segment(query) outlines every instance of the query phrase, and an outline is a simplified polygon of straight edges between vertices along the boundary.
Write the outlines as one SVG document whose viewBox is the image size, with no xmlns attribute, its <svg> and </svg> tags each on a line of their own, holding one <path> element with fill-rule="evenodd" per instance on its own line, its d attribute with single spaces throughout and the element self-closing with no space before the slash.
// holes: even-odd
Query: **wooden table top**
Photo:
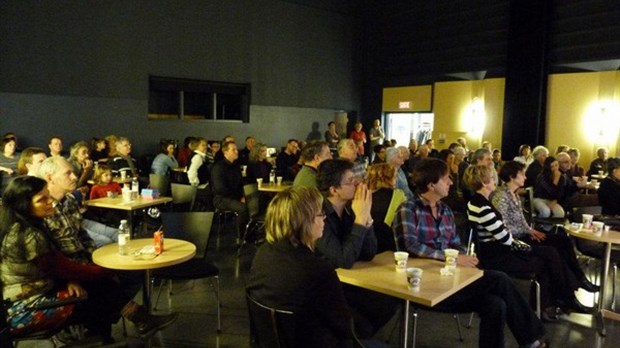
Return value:
<svg viewBox="0 0 620 348">
<path fill-rule="evenodd" d="M 141 270 L 161 268 L 178 264 L 188 260 L 194 257 L 196 253 L 196 248 L 194 244 L 182 240 L 166 238 L 165 243 L 164 252 L 154 258 L 151 256 L 135 256 L 134 253 L 146 246 L 154 245 L 154 241 L 152 238 L 134 239 L 129 242 L 130 251 L 129 255 L 118 255 L 118 245 L 114 243 L 103 246 L 95 250 L 92 256 L 94 264 L 110 269 L 125 270 Z"/>
<path fill-rule="evenodd" d="M 118 195 L 117 197 L 104 197 L 86 201 L 84 203 L 86 206 L 130 211 L 167 203 L 172 201 L 172 197 L 162 197 L 151 199 L 146 199 L 139 195 L 138 199 L 127 202 L 123 200 L 122 195 Z"/>
<path fill-rule="evenodd" d="M 450 276 L 440 276 L 440 269 L 445 265 L 441 261 L 419 258 L 409 258 L 407 267 L 418 267 L 424 270 L 420 288 L 413 291 L 407 288 L 406 272 L 397 272 L 395 268 L 393 252 L 387 251 L 375 256 L 372 261 L 355 263 L 352 269 L 344 269 L 340 268 L 336 270 L 341 282 L 357 286 L 374 291 L 417 303 L 425 306 L 432 307 L 482 277 L 483 271 L 477 268 L 457 267 L 456 272 Z"/>
<path fill-rule="evenodd" d="M 284 183 L 277 185 L 279 184 L 271 183 L 265 183 L 263 182 L 262 184 L 258 185 L 258 190 L 262 192 L 273 192 L 275 193 L 283 191 L 293 186 L 292 183 Z"/>
<path fill-rule="evenodd" d="M 600 233 L 594 233 L 589 229 L 583 229 L 575 230 L 571 229 L 570 225 L 566 225 L 565 229 L 569 234 L 578 238 L 600 242 L 615 244 L 620 244 L 620 231 L 611 230 L 609 231 L 603 231 Z"/>
</svg>

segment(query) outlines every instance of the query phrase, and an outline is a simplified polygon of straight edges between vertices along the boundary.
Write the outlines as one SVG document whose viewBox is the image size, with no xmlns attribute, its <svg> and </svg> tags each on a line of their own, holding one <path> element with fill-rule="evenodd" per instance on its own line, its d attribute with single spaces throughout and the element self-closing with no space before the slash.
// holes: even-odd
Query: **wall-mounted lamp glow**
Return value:
<svg viewBox="0 0 620 348">
<path fill-rule="evenodd" d="M 593 103 L 588 110 L 585 120 L 585 130 L 587 135 L 591 140 L 600 145 L 605 145 L 611 142 L 615 142 L 618 136 L 620 129 L 620 105 L 616 102 L 606 100 Z"/>
<path fill-rule="evenodd" d="M 475 97 L 472 102 L 471 107 L 471 114 L 470 121 L 468 127 L 468 133 L 474 136 L 482 136 L 483 131 L 484 133 L 486 119 L 485 114 L 484 105 L 481 99 L 477 97 Z"/>
</svg>

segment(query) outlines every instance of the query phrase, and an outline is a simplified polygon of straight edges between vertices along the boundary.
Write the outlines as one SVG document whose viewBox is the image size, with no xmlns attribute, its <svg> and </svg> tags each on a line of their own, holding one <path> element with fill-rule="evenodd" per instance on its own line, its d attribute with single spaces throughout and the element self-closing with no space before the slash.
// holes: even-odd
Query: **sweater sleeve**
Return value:
<svg viewBox="0 0 620 348">
<path fill-rule="evenodd" d="M 37 267 L 44 271 L 54 278 L 58 278 L 70 281 L 90 281 L 105 278 L 113 277 L 115 275 L 111 271 L 96 265 L 84 265 L 71 260 L 58 251 L 50 251 L 50 252 L 39 257 L 34 260 Z"/>
<path fill-rule="evenodd" d="M 478 195 L 476 195 L 468 204 L 468 220 L 476 225 L 479 235 L 479 240 L 482 242 L 489 242 L 493 240 L 505 245 L 511 245 L 513 240 L 512 236 L 506 229 L 502 221 L 489 204 L 481 204 L 480 200 L 476 199 Z"/>
</svg>

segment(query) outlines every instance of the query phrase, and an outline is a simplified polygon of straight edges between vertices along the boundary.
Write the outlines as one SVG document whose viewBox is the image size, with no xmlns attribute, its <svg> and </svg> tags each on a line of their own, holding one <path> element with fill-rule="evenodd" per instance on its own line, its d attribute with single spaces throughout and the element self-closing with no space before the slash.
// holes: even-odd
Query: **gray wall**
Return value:
<svg viewBox="0 0 620 348">
<path fill-rule="evenodd" d="M 313 121 L 319 122 L 323 131 L 334 110 L 359 110 L 359 91 L 354 63 L 354 22 L 350 15 L 276 0 L 176 1 L 153 0 L 145 1 L 28 1 L 4 0 L 0 5 L 0 132 L 15 131 L 20 138 L 20 145 L 43 145 L 51 134 L 62 135 L 67 143 L 113 133 L 130 136 L 138 153 L 149 152 L 161 137 L 181 139 L 187 135 L 201 135 L 213 140 L 229 133 L 240 139 L 251 133 L 269 144 L 280 144 L 290 137 L 305 138 Z M 252 83 L 250 124 L 200 121 L 147 121 L 148 74 L 208 80 Z"/>
</svg>

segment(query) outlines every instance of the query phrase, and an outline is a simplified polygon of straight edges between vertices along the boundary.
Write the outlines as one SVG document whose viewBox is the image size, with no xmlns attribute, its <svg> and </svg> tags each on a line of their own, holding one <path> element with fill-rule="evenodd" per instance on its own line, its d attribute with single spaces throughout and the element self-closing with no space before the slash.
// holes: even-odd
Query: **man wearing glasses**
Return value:
<svg viewBox="0 0 620 348">
<path fill-rule="evenodd" d="M 318 240 L 315 247 L 318 254 L 329 262 L 336 268 L 351 268 L 356 261 L 369 261 L 375 256 L 377 248 L 377 241 L 373 228 L 371 215 L 372 193 L 365 184 L 352 171 L 353 165 L 350 161 L 342 160 L 326 160 L 318 166 L 317 180 L 318 188 L 324 196 L 323 209 L 325 216 L 325 224 L 322 237 Z M 353 315 L 357 334 L 361 338 L 368 338 L 372 336 L 393 316 L 399 302 L 397 299 L 357 287 L 343 284 L 344 293 Z"/>
</svg>

